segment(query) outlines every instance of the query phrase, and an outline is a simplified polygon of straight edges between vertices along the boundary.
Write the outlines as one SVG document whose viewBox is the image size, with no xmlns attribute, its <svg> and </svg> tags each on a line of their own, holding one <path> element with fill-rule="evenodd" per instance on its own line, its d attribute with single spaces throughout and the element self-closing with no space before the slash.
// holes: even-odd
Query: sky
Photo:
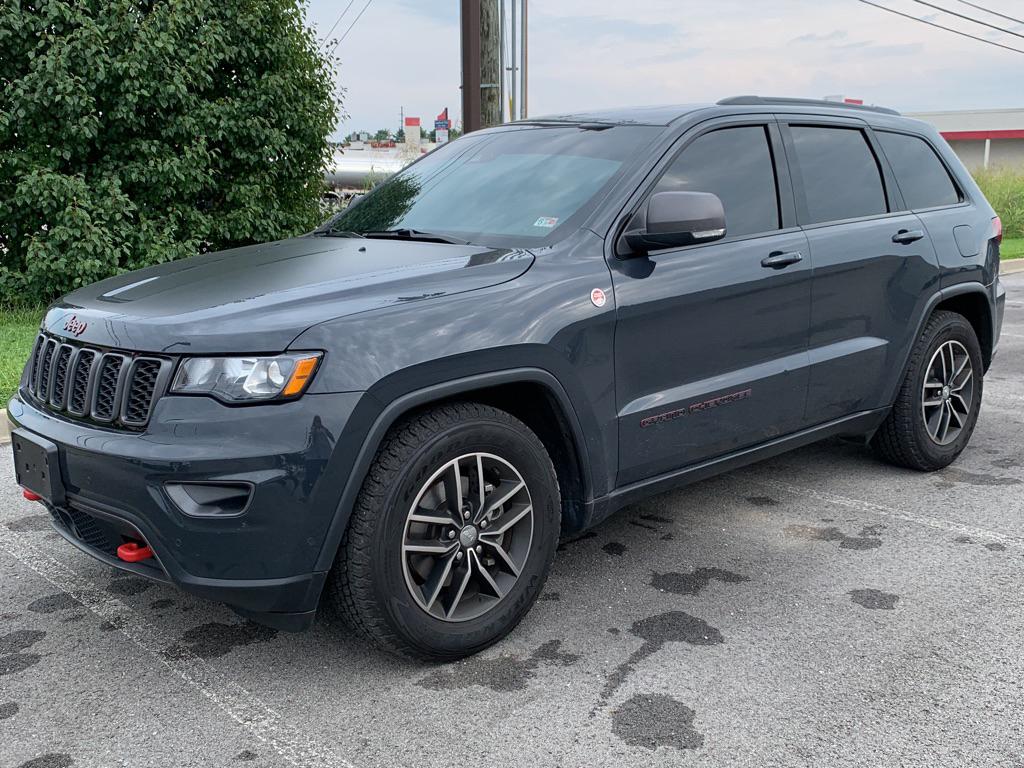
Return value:
<svg viewBox="0 0 1024 768">
<path fill-rule="evenodd" d="M 817 98 L 840 94 L 908 112 L 1024 106 L 1024 56 L 899 17 L 854 0 L 533 0 L 529 2 L 529 103 L 531 116 L 605 107 L 712 102 L 731 95 L 751 94 Z M 330 39 L 348 34 L 334 49 L 346 117 L 336 133 L 400 127 L 400 112 L 421 118 L 427 128 L 446 105 L 454 121 L 461 119 L 459 0 L 353 0 Z M 1002 26 L 1020 35 L 1003 33 L 941 13 L 915 0 L 874 0 L 888 7 L 1024 50 L 1024 26 L 981 11 L 959 0 L 928 0 L 937 5 Z M 349 4 L 348 0 L 308 0 L 307 20 L 322 38 Z M 1024 4 L 1018 0 L 971 0 L 986 8 L 1024 20 Z"/>
</svg>

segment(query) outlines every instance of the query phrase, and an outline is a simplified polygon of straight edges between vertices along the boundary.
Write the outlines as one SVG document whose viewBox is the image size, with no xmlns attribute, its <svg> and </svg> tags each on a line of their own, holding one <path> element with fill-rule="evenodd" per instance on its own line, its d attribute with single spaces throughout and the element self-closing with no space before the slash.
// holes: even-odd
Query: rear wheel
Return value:
<svg viewBox="0 0 1024 768">
<path fill-rule="evenodd" d="M 444 405 L 411 418 L 393 430 L 380 449 L 359 496 L 328 585 L 328 596 L 351 626 L 385 650 L 431 659 L 454 659 L 480 651 L 509 633 L 531 607 L 546 579 L 558 539 L 560 519 L 558 489 L 553 467 L 541 441 L 521 422 L 505 412 L 477 403 Z"/>
<path fill-rule="evenodd" d="M 933 471 L 947 466 L 955 460 L 968 444 L 979 415 L 983 388 L 981 351 L 974 329 L 962 315 L 941 310 L 931 317 L 912 351 L 910 364 L 891 413 L 873 438 L 872 445 L 880 456 L 891 463 L 923 471 Z"/>
</svg>

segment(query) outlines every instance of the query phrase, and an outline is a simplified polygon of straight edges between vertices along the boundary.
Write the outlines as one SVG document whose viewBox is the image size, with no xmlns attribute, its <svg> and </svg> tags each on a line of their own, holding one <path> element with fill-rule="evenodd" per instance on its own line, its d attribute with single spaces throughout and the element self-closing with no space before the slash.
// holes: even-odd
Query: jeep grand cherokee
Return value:
<svg viewBox="0 0 1024 768">
<path fill-rule="evenodd" d="M 44 503 L 67 541 L 108 564 L 229 604 L 242 614 L 285 629 L 304 629 L 324 600 L 338 609 L 354 629 L 386 649 L 447 660 L 477 652 L 512 631 L 542 590 L 560 536 L 588 528 L 629 502 L 833 435 L 860 437 L 888 461 L 925 472 L 947 466 L 964 450 L 978 418 L 985 372 L 996 350 L 1005 300 L 998 276 L 1001 224 L 976 185 L 935 129 L 885 109 L 741 96 L 711 105 L 554 116 L 473 133 L 425 156 L 307 236 L 162 264 L 74 291 L 50 307 L 10 410 L 18 481 L 28 497 Z"/>
</svg>

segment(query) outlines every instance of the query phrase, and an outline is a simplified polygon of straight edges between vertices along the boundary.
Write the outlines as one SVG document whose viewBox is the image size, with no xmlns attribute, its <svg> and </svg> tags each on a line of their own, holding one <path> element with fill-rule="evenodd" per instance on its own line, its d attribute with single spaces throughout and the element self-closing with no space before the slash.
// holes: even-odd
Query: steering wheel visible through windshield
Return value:
<svg viewBox="0 0 1024 768">
<path fill-rule="evenodd" d="M 330 221 L 320 232 L 389 233 L 415 233 L 482 244 L 526 247 L 547 244 L 572 229 L 566 225 L 585 216 L 627 161 L 648 145 L 660 131 L 646 126 L 582 126 L 566 124 L 529 126 L 471 134 L 436 150 L 380 185 Z"/>
</svg>

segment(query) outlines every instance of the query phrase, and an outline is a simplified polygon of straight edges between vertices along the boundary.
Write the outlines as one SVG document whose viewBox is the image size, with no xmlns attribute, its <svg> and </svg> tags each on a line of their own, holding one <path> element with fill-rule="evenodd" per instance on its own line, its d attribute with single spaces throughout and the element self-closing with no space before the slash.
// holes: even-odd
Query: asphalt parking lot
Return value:
<svg viewBox="0 0 1024 768">
<path fill-rule="evenodd" d="M 7 457 L 0 465 L 0 766 L 462 766 L 1024 766 L 1024 521 L 1024 272 L 1003 278 L 1010 294 L 1000 353 L 985 382 L 983 412 L 971 446 L 953 467 L 930 476 L 883 466 L 861 447 L 832 440 L 626 509 L 591 533 L 563 544 L 552 576 L 537 606 L 512 636 L 476 659 L 433 667 L 394 659 L 368 648 L 325 618 L 306 634 L 292 635 L 250 624 L 220 606 L 115 571 L 73 550 L 53 533 L 42 510 L 21 498 Z"/>
</svg>

